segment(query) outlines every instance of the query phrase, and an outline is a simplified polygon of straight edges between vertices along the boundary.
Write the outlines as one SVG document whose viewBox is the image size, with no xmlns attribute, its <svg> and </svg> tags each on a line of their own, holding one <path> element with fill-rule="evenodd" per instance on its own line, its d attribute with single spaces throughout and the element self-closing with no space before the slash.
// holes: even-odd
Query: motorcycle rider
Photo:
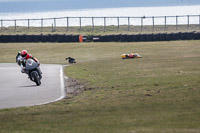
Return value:
<svg viewBox="0 0 200 133">
<path fill-rule="evenodd" d="M 42 77 L 41 75 L 42 73 L 40 69 L 40 62 L 34 57 L 30 54 L 29 54 L 27 50 L 22 50 L 22 51 L 17 53 L 16 59 L 16 63 L 17 61 L 18 65 L 22 65 L 22 69 L 21 72 L 24 73 L 25 73 L 26 61 L 29 59 L 33 59 L 37 64 L 38 62 L 38 66 L 37 69 L 39 73 L 39 76 Z"/>
</svg>

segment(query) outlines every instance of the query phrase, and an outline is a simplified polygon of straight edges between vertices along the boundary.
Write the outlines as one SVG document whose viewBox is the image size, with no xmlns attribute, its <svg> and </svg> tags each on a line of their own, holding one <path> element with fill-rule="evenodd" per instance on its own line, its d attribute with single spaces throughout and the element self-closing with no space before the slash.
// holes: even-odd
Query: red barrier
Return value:
<svg viewBox="0 0 200 133">
<path fill-rule="evenodd" d="M 83 42 L 83 36 L 81 35 L 79 35 L 79 41 L 80 43 Z"/>
</svg>

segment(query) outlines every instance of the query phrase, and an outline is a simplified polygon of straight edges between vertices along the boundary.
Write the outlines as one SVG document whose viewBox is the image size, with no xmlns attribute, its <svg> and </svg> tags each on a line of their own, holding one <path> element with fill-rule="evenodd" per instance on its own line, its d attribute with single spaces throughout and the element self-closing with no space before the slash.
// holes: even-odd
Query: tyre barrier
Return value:
<svg viewBox="0 0 200 133">
<path fill-rule="evenodd" d="M 32 42 L 33 38 L 32 40 L 33 36 L 31 35 L 27 35 L 26 38 L 26 42 Z"/>
<path fill-rule="evenodd" d="M 120 42 L 121 38 L 121 34 L 117 34 L 119 35 L 114 35 L 114 42 Z"/>
<path fill-rule="evenodd" d="M 17 42 L 17 37 L 13 35 L 11 35 L 10 38 L 10 42 Z"/>
<path fill-rule="evenodd" d="M 60 43 L 65 42 L 65 35 L 58 35 L 57 38 L 57 42 L 62 42 Z"/>
<path fill-rule="evenodd" d="M 72 35 L 65 35 L 64 39 L 66 43 L 67 42 L 72 42 Z"/>
<path fill-rule="evenodd" d="M 136 42 L 155 41 L 163 41 L 182 40 L 200 40 L 200 32 L 183 32 L 185 33 L 180 32 L 178 33 L 163 33 L 157 34 L 159 33 L 153 34 L 136 34 L 132 35 L 128 34 L 105 35 L 93 36 L 85 36 L 83 37 L 87 39 L 83 39 L 84 42 Z M 32 42 L 75 42 L 79 42 L 79 35 L 68 35 L 64 34 L 58 35 L 59 34 L 50 35 L 52 34 L 45 35 L 41 34 L 39 35 L 0 35 L 0 43 L 13 43 Z"/>
<path fill-rule="evenodd" d="M 173 33 L 172 36 L 172 40 L 180 40 L 181 38 L 181 33 Z"/>
<path fill-rule="evenodd" d="M 91 38 L 93 42 L 99 42 L 100 37 L 98 36 L 92 36 L 92 38 Z M 85 36 L 84 38 L 83 36 L 83 41 L 87 41 Z"/>
<path fill-rule="evenodd" d="M 133 38 L 133 35 L 127 35 L 127 42 L 132 42 Z"/>
<path fill-rule="evenodd" d="M 146 34 L 142 34 L 138 37 L 141 39 L 138 39 L 142 42 L 147 41 L 147 35 Z"/>
<path fill-rule="evenodd" d="M 160 34 L 159 38 L 160 36 L 159 40 L 162 41 L 166 41 L 166 35 L 167 34 L 164 33 Z"/>
<path fill-rule="evenodd" d="M 79 35 L 72 35 L 72 42 L 79 42 Z"/>
<path fill-rule="evenodd" d="M 21 42 L 19 43 L 24 42 L 26 41 L 26 35 L 17 35 L 17 42 Z"/>
<path fill-rule="evenodd" d="M 57 34 L 53 35 L 50 34 L 46 35 L 41 34 L 39 35 L 0 35 L 0 43 L 15 43 L 32 42 L 79 42 L 79 35 L 64 35 L 66 34 L 60 35 Z"/>
<path fill-rule="evenodd" d="M 49 42 L 50 39 L 48 38 L 51 36 L 46 35 L 42 35 L 41 38 L 41 42 Z"/>
<path fill-rule="evenodd" d="M 101 35 L 99 41 L 102 42 L 106 42 L 108 40 L 106 38 L 108 37 L 106 35 L 102 35 L 102 37 Z"/>
<path fill-rule="evenodd" d="M 114 37 L 110 35 L 107 35 L 99 36 L 99 42 L 137 42 L 154 41 L 165 41 L 182 40 L 200 40 L 200 33 L 198 32 L 183 32 L 185 33 L 180 32 L 178 33 L 164 33 L 148 34 L 142 34 L 128 35 L 124 34 L 120 35 L 114 35 Z"/>
<path fill-rule="evenodd" d="M 134 42 L 139 42 L 140 40 L 140 34 L 135 34 L 137 35 L 133 35 L 132 40 Z"/>
<path fill-rule="evenodd" d="M 120 41 L 123 42 L 128 42 L 127 39 L 127 35 L 125 34 L 123 35 L 121 35 L 121 37 Z"/>
<path fill-rule="evenodd" d="M 166 34 L 166 41 L 172 41 L 173 39 L 173 33 L 169 33 L 171 34 Z"/>
<path fill-rule="evenodd" d="M 160 34 L 153 34 L 153 41 L 160 41 Z"/>
<path fill-rule="evenodd" d="M 105 42 L 113 42 L 114 38 L 114 35 L 107 35 L 105 40 L 107 41 Z"/>
<path fill-rule="evenodd" d="M 11 38 L 10 38 L 11 36 L 8 35 L 2 35 L 1 38 L 0 42 L 4 43 L 11 42 Z M 13 38 L 13 39 L 15 39 Z M 14 41 L 15 41 L 15 40 Z"/>
<path fill-rule="evenodd" d="M 41 41 L 41 37 L 43 36 L 40 35 L 33 35 L 35 36 L 30 36 L 30 39 L 29 39 L 31 43 L 31 39 L 33 39 L 33 42 L 40 42 Z M 25 37 L 28 38 L 28 36 Z"/>
<path fill-rule="evenodd" d="M 198 32 L 194 34 L 194 40 L 200 40 L 200 32 Z"/>
<path fill-rule="evenodd" d="M 192 32 L 188 33 L 187 34 L 187 40 L 193 40 L 194 38 L 194 33 Z"/>
<path fill-rule="evenodd" d="M 146 37 L 146 41 L 153 41 L 153 34 L 147 34 Z"/>
<path fill-rule="evenodd" d="M 83 36 L 83 41 L 86 42 L 97 41 L 99 40 L 95 40 L 92 38 L 96 38 L 92 35 L 87 35 L 89 36 Z"/>
<path fill-rule="evenodd" d="M 46 38 L 50 39 L 47 41 L 52 42 L 57 42 L 57 35 L 56 34 L 54 35 L 48 35 L 48 37 Z"/>
<path fill-rule="evenodd" d="M 187 33 L 181 33 L 181 35 L 180 39 L 183 40 L 187 40 Z"/>
</svg>

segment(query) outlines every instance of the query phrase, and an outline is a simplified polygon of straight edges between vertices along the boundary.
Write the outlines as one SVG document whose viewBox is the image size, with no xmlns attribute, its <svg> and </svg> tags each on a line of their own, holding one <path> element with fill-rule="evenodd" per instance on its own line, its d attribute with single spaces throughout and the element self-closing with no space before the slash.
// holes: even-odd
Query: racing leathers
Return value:
<svg viewBox="0 0 200 133">
<path fill-rule="evenodd" d="M 40 69 L 40 62 L 34 57 L 30 54 L 27 54 L 26 57 L 22 57 L 20 54 L 20 53 L 19 51 L 16 57 L 16 61 L 18 64 L 18 65 L 22 67 L 21 72 L 24 73 L 27 71 L 25 69 L 26 65 L 26 61 L 29 59 L 33 59 L 37 64 L 38 62 L 38 67 L 36 69 L 38 70 L 40 78 L 41 77 L 43 76 L 41 75 L 42 73 Z"/>
</svg>

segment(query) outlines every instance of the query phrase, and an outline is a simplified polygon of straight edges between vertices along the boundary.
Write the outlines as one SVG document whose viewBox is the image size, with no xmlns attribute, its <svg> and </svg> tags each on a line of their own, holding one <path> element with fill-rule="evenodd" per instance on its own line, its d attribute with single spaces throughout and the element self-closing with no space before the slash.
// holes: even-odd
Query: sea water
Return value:
<svg viewBox="0 0 200 133">
<path fill-rule="evenodd" d="M 81 26 L 92 25 L 92 24 L 97 25 L 105 25 L 104 17 L 115 17 L 113 18 L 106 18 L 106 25 L 118 25 L 118 23 L 121 25 L 127 25 L 129 20 L 129 25 L 141 25 L 141 17 L 143 17 L 142 20 L 143 25 L 152 25 L 153 23 L 156 25 L 164 25 L 165 21 L 165 16 L 174 16 L 172 17 L 167 17 L 166 23 L 169 24 L 175 25 L 177 20 L 177 16 L 182 16 L 178 18 L 178 24 L 187 24 L 189 20 L 189 24 L 200 24 L 200 5 L 192 5 L 190 6 L 166 6 L 144 7 L 132 7 L 110 8 L 106 8 L 84 9 L 73 9 L 69 10 L 51 11 L 31 12 L 25 13 L 27 12 L 11 13 L 0 13 L 0 20 L 4 20 L 0 25 L 5 27 L 17 25 L 18 26 L 27 26 L 29 23 L 29 26 L 37 26 L 37 27 L 41 26 L 41 20 L 43 26 L 50 26 L 54 24 L 57 26 L 67 26 L 65 25 L 74 26 L 78 26 L 81 24 Z M 92 17 L 90 18 L 81 18 L 81 22 L 79 17 Z M 188 15 L 195 15 L 188 18 L 187 14 Z M 78 17 L 76 18 L 66 18 L 68 17 Z M 92 18 L 93 17 L 103 17 L 101 18 Z M 153 21 L 152 19 L 153 15 L 155 17 Z M 164 16 L 159 18 L 158 16 Z M 125 17 L 123 18 L 118 18 L 119 17 Z"/>
</svg>

